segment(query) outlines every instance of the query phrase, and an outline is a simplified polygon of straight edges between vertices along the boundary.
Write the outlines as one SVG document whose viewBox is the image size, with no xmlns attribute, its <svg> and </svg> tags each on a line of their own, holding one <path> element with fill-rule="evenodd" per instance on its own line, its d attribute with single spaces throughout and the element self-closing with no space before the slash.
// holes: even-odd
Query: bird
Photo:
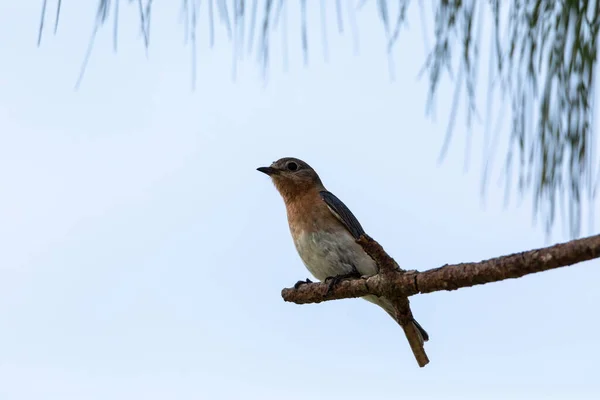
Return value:
<svg viewBox="0 0 600 400">
<path fill-rule="evenodd" d="M 376 275 L 378 271 L 377 264 L 356 241 L 366 233 L 357 219 L 341 200 L 325 188 L 317 172 L 305 162 L 297 158 L 285 157 L 273 162 L 270 166 L 257 168 L 257 170 L 269 176 L 285 203 L 289 228 L 297 252 L 308 271 L 321 282 L 328 282 L 330 286 L 345 278 Z M 374 295 L 367 295 L 361 298 L 377 305 L 402 326 L 396 315 L 394 304 L 387 298 Z M 429 335 L 415 319 L 411 320 L 419 335 L 420 345 L 429 340 Z M 311 282 L 309 278 L 305 281 L 299 281 L 294 287 Z"/>
</svg>

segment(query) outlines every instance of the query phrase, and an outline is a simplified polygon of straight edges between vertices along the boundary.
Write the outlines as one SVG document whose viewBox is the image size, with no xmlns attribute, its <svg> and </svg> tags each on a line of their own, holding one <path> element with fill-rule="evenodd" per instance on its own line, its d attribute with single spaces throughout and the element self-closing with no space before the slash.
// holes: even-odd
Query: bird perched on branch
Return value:
<svg viewBox="0 0 600 400">
<path fill-rule="evenodd" d="M 356 241 L 366 233 L 356 218 L 343 202 L 325 188 L 315 170 L 302 160 L 287 157 L 277 160 L 268 167 L 261 167 L 256 169 L 270 176 L 285 203 L 290 231 L 298 254 L 309 271 L 316 279 L 329 284 L 328 289 L 344 278 L 376 275 L 378 271 L 378 266 Z M 383 308 L 400 325 L 393 302 L 386 298 L 369 295 L 362 298 Z M 418 332 L 421 343 L 428 340 L 428 333 L 413 319 L 412 323 Z M 296 286 L 311 282 L 298 281 Z"/>
</svg>

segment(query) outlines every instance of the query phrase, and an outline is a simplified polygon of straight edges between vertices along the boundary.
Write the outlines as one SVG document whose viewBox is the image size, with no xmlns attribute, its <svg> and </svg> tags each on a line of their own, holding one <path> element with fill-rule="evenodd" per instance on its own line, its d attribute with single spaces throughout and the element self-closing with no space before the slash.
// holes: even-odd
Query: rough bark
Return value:
<svg viewBox="0 0 600 400">
<path fill-rule="evenodd" d="M 419 365 L 424 366 L 428 361 L 422 346 L 415 346 L 414 337 L 407 323 L 412 317 L 407 297 L 421 293 L 427 293 L 444 290 L 448 291 L 498 281 L 517 278 L 530 274 L 567 266 L 600 257 L 600 234 L 552 246 L 499 257 L 479 262 L 465 263 L 444 266 L 422 272 L 402 270 L 377 242 L 369 237 L 363 236 L 357 241 L 370 256 L 376 261 L 380 268 L 379 274 L 373 276 L 344 280 L 335 285 L 325 297 L 327 285 L 323 283 L 312 283 L 303 285 L 297 288 L 287 288 L 282 290 L 282 296 L 285 301 L 301 304 L 314 303 L 337 299 L 361 297 L 370 294 L 396 299 L 397 313 Z"/>
</svg>

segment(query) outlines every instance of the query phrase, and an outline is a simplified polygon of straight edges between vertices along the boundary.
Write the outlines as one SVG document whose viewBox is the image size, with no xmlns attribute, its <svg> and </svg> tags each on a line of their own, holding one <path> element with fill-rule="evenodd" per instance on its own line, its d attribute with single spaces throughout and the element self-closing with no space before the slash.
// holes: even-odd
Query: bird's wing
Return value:
<svg viewBox="0 0 600 400">
<path fill-rule="evenodd" d="M 335 217 L 342 222 L 356 240 L 362 235 L 366 233 L 356 218 L 343 202 L 330 192 L 326 191 L 320 191 L 319 194 Z"/>
</svg>

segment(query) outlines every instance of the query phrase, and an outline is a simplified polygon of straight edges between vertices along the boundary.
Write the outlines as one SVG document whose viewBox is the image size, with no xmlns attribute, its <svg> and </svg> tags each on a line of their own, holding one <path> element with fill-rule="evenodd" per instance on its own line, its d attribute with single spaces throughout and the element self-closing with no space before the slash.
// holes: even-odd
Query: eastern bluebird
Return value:
<svg viewBox="0 0 600 400">
<path fill-rule="evenodd" d="M 320 281 L 327 281 L 331 284 L 345 277 L 375 275 L 378 271 L 378 266 L 356 241 L 365 232 L 356 218 L 343 202 L 325 188 L 315 170 L 306 163 L 296 158 L 282 158 L 268 166 L 256 169 L 270 176 L 285 203 L 290 231 L 298 253 L 309 272 Z M 369 295 L 362 298 L 381 307 L 397 322 L 394 305 L 389 299 L 373 295 Z M 412 321 L 420 335 L 421 343 L 429 339 L 427 332 L 414 320 Z"/>
</svg>

